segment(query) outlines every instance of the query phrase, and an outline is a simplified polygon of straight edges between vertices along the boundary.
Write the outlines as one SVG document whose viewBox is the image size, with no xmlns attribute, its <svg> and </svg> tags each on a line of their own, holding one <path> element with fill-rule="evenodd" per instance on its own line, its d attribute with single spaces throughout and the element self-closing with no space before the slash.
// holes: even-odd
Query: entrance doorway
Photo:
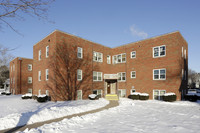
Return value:
<svg viewBox="0 0 200 133">
<path fill-rule="evenodd" d="M 106 90 L 107 94 L 117 94 L 117 80 L 106 80 L 106 86 L 107 92 Z"/>
</svg>

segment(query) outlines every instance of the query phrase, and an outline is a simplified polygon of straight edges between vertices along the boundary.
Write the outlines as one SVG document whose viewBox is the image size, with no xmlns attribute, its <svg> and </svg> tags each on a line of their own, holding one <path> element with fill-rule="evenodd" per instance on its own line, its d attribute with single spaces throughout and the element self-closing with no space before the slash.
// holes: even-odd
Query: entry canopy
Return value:
<svg viewBox="0 0 200 133">
<path fill-rule="evenodd" d="M 118 79 L 118 75 L 116 74 L 104 74 L 104 79 L 116 79 L 117 80 Z"/>
</svg>

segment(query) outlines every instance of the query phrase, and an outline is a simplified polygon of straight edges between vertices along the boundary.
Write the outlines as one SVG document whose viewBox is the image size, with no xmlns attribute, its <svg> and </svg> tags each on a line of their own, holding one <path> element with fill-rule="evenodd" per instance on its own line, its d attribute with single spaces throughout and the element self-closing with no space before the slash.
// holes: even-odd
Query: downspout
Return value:
<svg viewBox="0 0 200 133">
<path fill-rule="evenodd" d="M 19 81 L 20 79 L 19 84 L 19 94 L 21 94 L 21 63 L 22 59 L 20 57 L 19 59 L 19 66 L 20 64 L 19 70 L 20 68 L 19 73 L 19 78 L 20 76 Z"/>
</svg>

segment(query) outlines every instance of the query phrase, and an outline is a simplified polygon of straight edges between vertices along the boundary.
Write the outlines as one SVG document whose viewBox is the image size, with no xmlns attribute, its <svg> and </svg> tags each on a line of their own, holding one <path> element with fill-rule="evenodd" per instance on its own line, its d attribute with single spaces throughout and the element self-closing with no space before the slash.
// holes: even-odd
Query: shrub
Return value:
<svg viewBox="0 0 200 133">
<path fill-rule="evenodd" d="M 11 94 L 10 92 L 6 92 L 7 97 L 8 95 L 12 95 Z"/>
<path fill-rule="evenodd" d="M 32 99 L 32 94 L 28 93 L 26 94 L 21 96 L 22 99 Z"/>
<path fill-rule="evenodd" d="M 176 101 L 177 95 L 176 97 L 175 93 L 165 93 L 163 97 L 163 101 L 170 102 L 172 102 Z"/>
<path fill-rule="evenodd" d="M 135 100 L 139 100 L 140 95 L 139 97 L 140 93 L 135 92 L 128 96 L 129 99 Z"/>
<path fill-rule="evenodd" d="M 41 103 L 44 102 L 46 102 L 48 100 L 48 96 L 46 95 L 40 95 L 38 96 L 37 97 L 37 101 Z"/>
<path fill-rule="evenodd" d="M 197 101 L 198 97 L 196 94 L 187 94 L 185 97 L 185 99 L 190 101 L 195 102 Z"/>
<path fill-rule="evenodd" d="M 3 95 L 6 95 L 6 93 L 4 92 L 0 93 Z"/>
<path fill-rule="evenodd" d="M 139 100 L 148 100 L 149 98 L 149 94 L 145 93 L 141 93 L 139 96 Z"/>
<path fill-rule="evenodd" d="M 91 94 L 87 97 L 91 100 L 98 100 L 100 96 L 95 94 Z"/>
</svg>

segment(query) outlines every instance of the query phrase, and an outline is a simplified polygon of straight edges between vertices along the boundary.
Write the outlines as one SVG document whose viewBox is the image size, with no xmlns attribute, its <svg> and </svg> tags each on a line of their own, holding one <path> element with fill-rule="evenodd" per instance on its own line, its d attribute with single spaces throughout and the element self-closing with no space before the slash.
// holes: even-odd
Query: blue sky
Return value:
<svg viewBox="0 0 200 133">
<path fill-rule="evenodd" d="M 101 44 L 110 47 L 114 47 L 144 39 L 179 30 L 188 43 L 189 53 L 189 67 L 198 72 L 200 72 L 200 58 L 199 54 L 200 44 L 200 0 L 126 0 L 58 0 L 51 4 L 48 14 L 49 19 L 55 23 L 51 23 L 43 20 L 39 20 L 35 17 L 32 17 L 28 15 L 24 15 L 25 21 L 13 20 L 8 20 L 23 36 L 17 34 L 8 27 L 5 26 L 0 29 L 0 44 L 12 48 L 18 48 L 11 53 L 16 57 L 22 57 L 33 58 L 33 45 L 39 41 L 44 37 L 56 29 L 64 31 Z"/>
</svg>

